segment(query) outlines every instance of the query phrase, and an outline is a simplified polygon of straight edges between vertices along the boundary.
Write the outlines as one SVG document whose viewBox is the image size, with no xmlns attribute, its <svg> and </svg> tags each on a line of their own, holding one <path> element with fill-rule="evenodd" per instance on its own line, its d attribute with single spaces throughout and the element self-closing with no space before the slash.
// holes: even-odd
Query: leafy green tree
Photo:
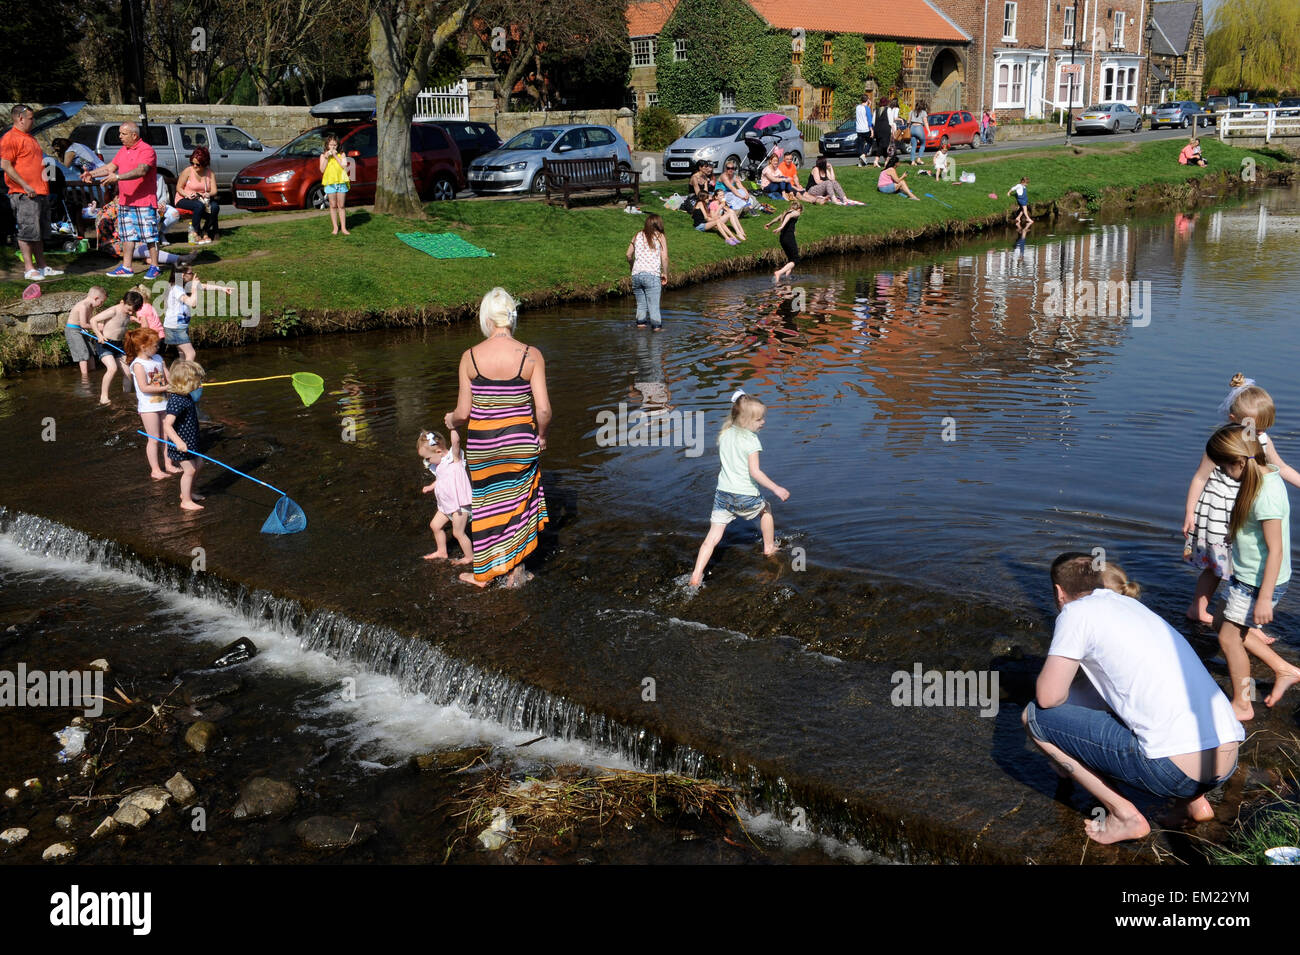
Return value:
<svg viewBox="0 0 1300 955">
<path fill-rule="evenodd" d="M 1226 0 L 1215 9 L 1206 38 L 1206 65 L 1205 78 L 1207 87 L 1235 91 L 1240 87 L 1250 90 L 1261 88 L 1294 89 L 1300 86 L 1300 4 L 1293 0 Z M 1239 51 L 1243 46 L 1246 50 L 1244 61 Z"/>
<path fill-rule="evenodd" d="M 719 108 L 721 92 L 732 92 L 738 110 L 772 109 L 778 104 L 791 79 L 791 36 L 771 30 L 744 0 L 681 0 L 659 37 L 656 59 L 656 73 L 660 104 L 676 113 L 713 113 Z M 673 50 L 676 38 L 687 40 L 687 60 L 674 63 Z"/>
</svg>

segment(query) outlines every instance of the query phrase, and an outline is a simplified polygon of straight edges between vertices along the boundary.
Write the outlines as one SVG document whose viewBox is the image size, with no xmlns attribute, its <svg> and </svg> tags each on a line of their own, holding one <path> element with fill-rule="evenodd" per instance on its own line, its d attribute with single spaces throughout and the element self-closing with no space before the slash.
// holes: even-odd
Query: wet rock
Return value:
<svg viewBox="0 0 1300 955">
<path fill-rule="evenodd" d="M 113 816 L 106 816 L 102 822 L 91 832 L 91 840 L 97 840 L 109 835 L 116 831 L 117 827 L 117 823 Z"/>
<path fill-rule="evenodd" d="M 19 803 L 22 798 L 22 793 L 16 786 L 5 789 L 4 796 L 6 803 L 13 805 Z"/>
<path fill-rule="evenodd" d="M 97 658 L 88 664 L 89 669 L 97 670 L 107 674 L 112 671 L 110 665 L 105 658 Z"/>
<path fill-rule="evenodd" d="M 477 839 L 486 851 L 495 851 L 505 847 L 514 831 L 512 818 L 503 807 L 495 807 L 492 812 L 492 821 L 488 827 L 478 834 Z"/>
<path fill-rule="evenodd" d="M 168 790 L 158 786 L 149 786 L 128 795 L 118 803 L 120 808 L 131 805 L 139 807 L 152 815 L 156 815 L 164 809 L 173 796 Z"/>
<path fill-rule="evenodd" d="M 205 720 L 201 720 L 191 725 L 187 731 L 184 738 L 187 745 L 198 753 L 206 753 L 218 739 L 218 730 L 215 724 Z"/>
<path fill-rule="evenodd" d="M 0 832 L 0 841 L 10 846 L 15 846 L 21 844 L 28 837 L 30 833 L 28 829 L 19 827 L 13 827 Z"/>
<path fill-rule="evenodd" d="M 182 773 L 178 772 L 165 783 L 165 787 L 179 805 L 187 805 L 193 801 L 196 795 L 196 789 Z"/>
<path fill-rule="evenodd" d="M 59 842 L 53 844 L 46 848 L 42 854 L 42 861 L 68 861 L 75 857 L 76 853 L 76 848 L 74 844 L 70 842 Z"/>
<path fill-rule="evenodd" d="M 273 817 L 285 814 L 295 807 L 298 797 L 298 791 L 294 785 L 264 777 L 255 777 L 247 782 L 241 790 L 240 797 L 232 813 L 235 819 Z"/>
<path fill-rule="evenodd" d="M 329 849 L 361 844 L 376 832 L 374 825 L 326 816 L 315 816 L 301 822 L 295 828 L 295 833 L 306 847 L 317 849 Z"/>
<path fill-rule="evenodd" d="M 420 772 L 443 772 L 459 770 L 487 757 L 491 751 L 484 747 L 466 747 L 459 750 L 434 752 L 411 757 L 411 767 Z"/>
<path fill-rule="evenodd" d="M 201 720 L 206 720 L 210 722 L 217 722 L 230 714 L 232 710 L 219 702 L 207 702 L 202 707 L 190 705 L 174 711 L 171 715 L 178 721 L 182 723 L 191 723 Z"/>
<path fill-rule="evenodd" d="M 183 692 L 185 702 L 194 705 L 238 692 L 243 686 L 243 679 L 236 674 L 224 673 L 218 673 L 192 677 L 186 680 Z"/>
<path fill-rule="evenodd" d="M 137 830 L 143 827 L 150 819 L 149 813 L 138 806 L 132 804 L 128 804 L 119 808 L 112 817 L 118 825 L 129 827 Z"/>
<path fill-rule="evenodd" d="M 246 661 L 257 655 L 258 649 L 251 639 L 247 637 L 241 637 L 224 648 L 212 663 L 212 667 L 221 668 L 233 666 Z"/>
<path fill-rule="evenodd" d="M 71 816 L 66 814 L 56 816 L 54 823 L 57 828 L 63 831 L 67 831 L 71 829 L 73 825 L 73 820 Z"/>
</svg>

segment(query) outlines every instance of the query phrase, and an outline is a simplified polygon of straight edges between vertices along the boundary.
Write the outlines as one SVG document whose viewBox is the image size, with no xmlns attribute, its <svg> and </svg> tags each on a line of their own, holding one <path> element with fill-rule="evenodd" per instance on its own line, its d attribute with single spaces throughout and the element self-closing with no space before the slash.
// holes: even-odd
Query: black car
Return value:
<svg viewBox="0 0 1300 955">
<path fill-rule="evenodd" d="M 850 155 L 858 155 L 857 148 L 856 120 L 852 118 L 846 120 L 834 129 L 820 136 L 819 143 L 821 155 L 825 156 Z"/>
<path fill-rule="evenodd" d="M 1300 98 L 1282 98 L 1277 104 L 1280 111 L 1278 117 L 1293 117 L 1300 116 Z"/>
<path fill-rule="evenodd" d="M 491 126 L 481 122 L 437 120 L 437 124 L 448 133 L 459 147 L 464 168 L 468 169 L 473 160 L 500 147 L 502 143 L 501 138 Z"/>
</svg>

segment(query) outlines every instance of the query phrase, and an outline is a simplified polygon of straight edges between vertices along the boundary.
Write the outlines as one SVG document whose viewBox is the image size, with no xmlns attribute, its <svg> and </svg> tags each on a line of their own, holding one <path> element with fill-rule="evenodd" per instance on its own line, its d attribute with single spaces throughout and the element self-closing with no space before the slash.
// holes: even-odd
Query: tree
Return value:
<svg viewBox="0 0 1300 955">
<path fill-rule="evenodd" d="M 7 101 L 52 102 L 76 98 L 81 85 L 81 71 L 74 51 L 80 31 L 78 21 L 82 19 L 76 3 L 69 0 L 52 0 L 41 4 L 20 4 L 8 6 L 0 22 L 0 98 Z M 7 111 L 0 117 L 0 124 L 9 124 L 10 117 Z"/>
<path fill-rule="evenodd" d="M 1243 86 L 1249 90 L 1266 87 L 1294 90 L 1300 85 L 1300 4 L 1292 0 L 1233 0 L 1219 5 L 1214 13 L 1212 27 L 1206 35 L 1206 61 L 1205 80 L 1206 86 L 1235 91 Z M 1247 51 L 1243 60 L 1239 51 L 1243 46 Z"/>
<path fill-rule="evenodd" d="M 334 17 L 333 4 L 312 0 L 223 0 L 227 10 L 226 26 L 230 34 L 232 47 L 258 90 L 258 106 L 272 105 L 272 94 L 277 92 L 288 77 L 291 64 L 319 26 Z"/>
<path fill-rule="evenodd" d="M 369 57 L 374 77 L 378 142 L 378 177 L 375 200 L 375 212 L 415 218 L 423 214 L 411 171 L 410 132 L 417 96 L 425 84 L 434 61 L 464 25 L 479 4 L 479 0 L 372 0 L 369 22 Z"/>
</svg>

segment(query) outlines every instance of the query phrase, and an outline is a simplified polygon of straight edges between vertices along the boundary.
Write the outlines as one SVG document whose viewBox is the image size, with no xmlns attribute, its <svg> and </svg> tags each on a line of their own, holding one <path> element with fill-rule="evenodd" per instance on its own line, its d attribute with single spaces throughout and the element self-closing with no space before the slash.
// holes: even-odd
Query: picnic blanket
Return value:
<svg viewBox="0 0 1300 955">
<path fill-rule="evenodd" d="M 418 232 L 414 233 L 395 233 L 397 238 L 408 245 L 435 258 L 446 259 L 473 257 L 491 257 L 495 255 L 470 243 L 453 233 L 441 233 L 437 234 Z"/>
</svg>

